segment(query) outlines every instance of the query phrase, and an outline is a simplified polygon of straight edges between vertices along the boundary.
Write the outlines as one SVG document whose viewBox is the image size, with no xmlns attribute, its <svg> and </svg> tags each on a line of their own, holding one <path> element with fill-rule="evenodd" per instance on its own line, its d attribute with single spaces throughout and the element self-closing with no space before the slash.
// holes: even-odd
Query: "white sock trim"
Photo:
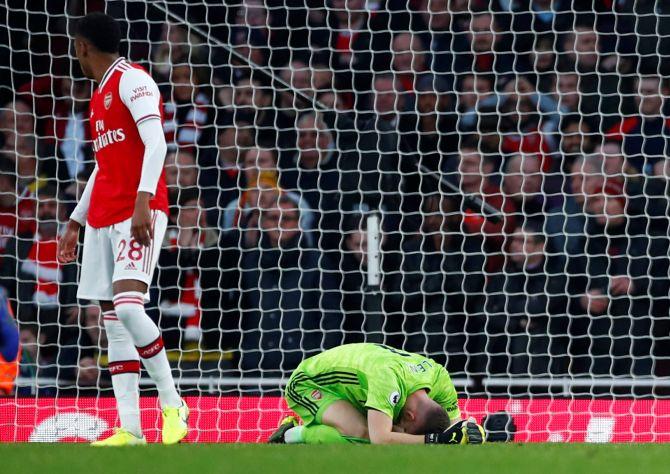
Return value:
<svg viewBox="0 0 670 474">
<path fill-rule="evenodd" d="M 299 426 L 296 426 L 286 431 L 284 435 L 284 439 L 285 443 L 290 444 L 297 444 L 305 442 L 303 438 L 304 426 L 302 425 Z"/>
</svg>

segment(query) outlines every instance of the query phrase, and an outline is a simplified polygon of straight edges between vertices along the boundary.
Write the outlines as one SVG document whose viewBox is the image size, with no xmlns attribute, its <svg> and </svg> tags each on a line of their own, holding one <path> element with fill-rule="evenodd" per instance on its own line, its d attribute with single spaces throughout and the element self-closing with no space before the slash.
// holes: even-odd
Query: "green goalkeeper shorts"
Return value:
<svg viewBox="0 0 670 474">
<path fill-rule="evenodd" d="M 322 386 L 315 382 L 301 370 L 297 369 L 291 376 L 285 390 L 285 398 L 290 409 L 294 411 L 301 419 L 304 425 L 317 424 L 322 424 L 322 416 L 324 412 L 330 405 L 336 401 L 345 399 L 341 395 L 335 394 L 326 387 Z"/>
</svg>

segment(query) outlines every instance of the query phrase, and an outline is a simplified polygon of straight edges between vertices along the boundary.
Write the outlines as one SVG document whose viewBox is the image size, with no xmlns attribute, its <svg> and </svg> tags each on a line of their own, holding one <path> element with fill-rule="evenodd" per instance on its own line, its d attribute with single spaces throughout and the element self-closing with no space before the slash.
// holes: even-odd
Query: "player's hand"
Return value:
<svg viewBox="0 0 670 474">
<path fill-rule="evenodd" d="M 151 224 L 151 213 L 149 205 L 150 194 L 145 192 L 139 192 L 136 200 L 134 212 L 131 221 L 131 237 L 144 246 L 149 246 L 153 238 L 153 230 Z"/>
<path fill-rule="evenodd" d="M 441 433 L 430 433 L 425 435 L 425 444 L 482 444 L 485 440 L 485 433 L 483 429 L 472 416 L 467 420 L 462 420 L 451 425 L 448 429 Z"/>
<path fill-rule="evenodd" d="M 79 233 L 81 226 L 77 221 L 70 220 L 67 225 L 64 233 L 58 240 L 57 258 L 59 263 L 64 264 L 74 261 L 77 256 L 77 248 Z"/>
</svg>

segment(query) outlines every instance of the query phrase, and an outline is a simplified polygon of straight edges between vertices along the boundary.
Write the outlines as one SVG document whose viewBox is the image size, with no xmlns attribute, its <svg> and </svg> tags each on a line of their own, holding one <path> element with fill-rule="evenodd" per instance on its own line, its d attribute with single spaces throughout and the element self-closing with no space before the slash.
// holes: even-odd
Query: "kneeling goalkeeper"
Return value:
<svg viewBox="0 0 670 474">
<path fill-rule="evenodd" d="M 446 369 L 431 359 L 380 344 L 361 343 L 344 345 L 327 351 L 303 361 L 293 373 L 285 389 L 285 398 L 289 407 L 303 420 L 300 425 L 294 417 L 287 417 L 268 441 L 272 443 L 305 443 L 309 444 L 338 443 L 407 444 L 481 444 L 484 440 L 484 430 L 472 420 L 462 420 L 457 402 L 457 393 Z"/>
</svg>

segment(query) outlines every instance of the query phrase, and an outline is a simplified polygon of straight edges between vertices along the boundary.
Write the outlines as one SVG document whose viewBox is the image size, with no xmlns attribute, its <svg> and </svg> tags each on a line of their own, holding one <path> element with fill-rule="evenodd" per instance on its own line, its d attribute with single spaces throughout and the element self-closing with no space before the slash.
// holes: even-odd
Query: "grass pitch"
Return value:
<svg viewBox="0 0 670 474">
<path fill-rule="evenodd" d="M 85 445 L 24 444 L 16 445 L 0 445 L 0 472 L 34 474 L 105 474 L 149 474 L 262 473 L 321 474 L 336 473 L 353 474 L 364 473 L 385 474 L 406 473 L 429 474 L 447 473 L 468 474 L 491 473 L 537 474 L 664 473 L 670 472 L 670 445 L 656 445 L 494 444 L 479 446 L 347 446 L 183 445 L 168 447 L 157 445 L 127 448 L 92 448 Z"/>
</svg>

